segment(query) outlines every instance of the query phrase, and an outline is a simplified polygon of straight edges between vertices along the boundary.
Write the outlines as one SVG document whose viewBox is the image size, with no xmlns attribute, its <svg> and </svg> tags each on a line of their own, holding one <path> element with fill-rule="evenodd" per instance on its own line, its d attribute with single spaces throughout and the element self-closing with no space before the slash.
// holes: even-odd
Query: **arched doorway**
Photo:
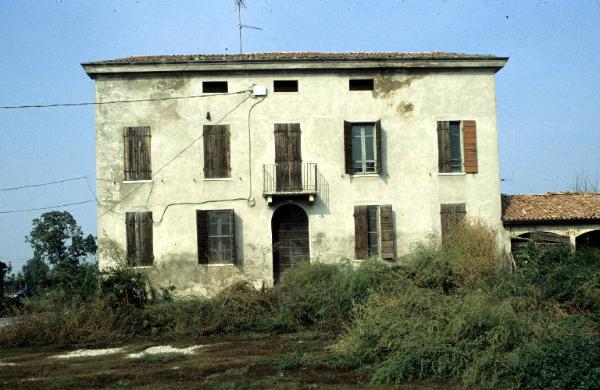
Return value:
<svg viewBox="0 0 600 390">
<path fill-rule="evenodd" d="M 569 245 L 569 236 L 561 235 L 554 233 L 542 231 L 535 231 L 533 232 L 525 233 L 511 238 L 511 245 L 513 256 L 519 255 L 525 248 L 529 242 L 535 242 L 542 246 L 547 247 L 555 245 Z"/>
<path fill-rule="evenodd" d="M 274 282 L 278 282 L 283 272 L 299 263 L 299 262 L 309 260 L 310 256 L 309 249 L 309 230 L 308 216 L 302 208 L 293 204 L 287 204 L 278 208 L 274 213 L 272 219 L 273 272 Z"/>
<path fill-rule="evenodd" d="M 600 249 L 600 230 L 594 230 L 589 232 L 582 234 L 576 237 L 576 249 L 585 248 L 593 248 Z"/>
</svg>

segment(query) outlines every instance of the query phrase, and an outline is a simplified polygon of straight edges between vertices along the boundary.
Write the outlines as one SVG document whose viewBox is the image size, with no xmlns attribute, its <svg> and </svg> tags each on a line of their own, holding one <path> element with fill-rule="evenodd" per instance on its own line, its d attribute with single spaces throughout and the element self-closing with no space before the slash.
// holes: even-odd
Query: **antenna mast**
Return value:
<svg viewBox="0 0 600 390">
<path fill-rule="evenodd" d="M 235 3 L 237 7 L 238 11 L 238 22 L 239 36 L 239 40 L 240 54 L 244 53 L 243 52 L 242 35 L 242 31 L 244 28 L 248 28 L 258 30 L 263 30 L 262 28 L 253 26 L 247 25 L 242 24 L 241 15 L 241 8 L 246 8 L 245 0 L 235 0 Z"/>
</svg>

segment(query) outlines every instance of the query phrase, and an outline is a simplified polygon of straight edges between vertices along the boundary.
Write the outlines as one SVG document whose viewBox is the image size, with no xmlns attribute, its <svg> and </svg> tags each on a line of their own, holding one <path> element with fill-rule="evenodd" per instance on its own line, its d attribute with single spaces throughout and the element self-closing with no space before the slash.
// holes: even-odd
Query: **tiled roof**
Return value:
<svg viewBox="0 0 600 390">
<path fill-rule="evenodd" d="M 502 195 L 502 208 L 503 217 L 504 222 L 563 221 L 590 220 L 600 220 L 600 193 L 568 192 L 552 192 L 542 195 Z"/>
<path fill-rule="evenodd" d="M 226 54 L 169 55 L 143 56 L 133 56 L 119 59 L 91 62 L 87 64 L 137 64 L 160 63 L 186 63 L 241 62 L 282 61 L 352 61 L 387 60 L 474 60 L 500 59 L 504 58 L 491 55 L 438 52 L 348 52 L 344 53 L 336 52 L 270 52 L 266 53 Z"/>
</svg>

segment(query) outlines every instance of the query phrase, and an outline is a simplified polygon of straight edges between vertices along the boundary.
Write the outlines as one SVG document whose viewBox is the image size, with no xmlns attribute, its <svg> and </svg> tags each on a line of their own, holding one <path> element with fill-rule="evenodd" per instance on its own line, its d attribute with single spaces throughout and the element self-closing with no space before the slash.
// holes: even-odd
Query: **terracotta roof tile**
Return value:
<svg viewBox="0 0 600 390">
<path fill-rule="evenodd" d="M 502 195 L 502 205 L 503 221 L 508 222 L 549 221 L 584 220 L 600 220 L 600 193 L 566 192 L 552 192 L 542 195 Z"/>
<path fill-rule="evenodd" d="M 223 62 L 245 62 L 268 61 L 349 61 L 372 60 L 404 60 L 408 59 L 429 60 L 494 59 L 503 58 L 492 55 L 469 54 L 442 52 L 342 52 L 269 52 L 267 53 L 224 54 L 167 55 L 143 56 L 132 56 L 124 58 L 92 62 L 87 64 L 134 64 L 157 63 L 184 63 Z"/>
</svg>

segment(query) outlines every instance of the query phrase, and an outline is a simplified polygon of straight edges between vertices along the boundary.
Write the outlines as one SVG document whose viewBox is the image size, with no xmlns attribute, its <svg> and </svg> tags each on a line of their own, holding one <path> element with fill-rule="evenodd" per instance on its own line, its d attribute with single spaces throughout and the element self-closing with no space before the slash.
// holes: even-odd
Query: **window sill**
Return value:
<svg viewBox="0 0 600 390">
<path fill-rule="evenodd" d="M 464 172 L 450 172 L 448 173 L 438 173 L 438 176 L 463 176 L 467 174 Z"/>
<path fill-rule="evenodd" d="M 235 264 L 233 263 L 210 263 L 206 264 L 198 264 L 199 267 L 223 267 L 230 266 L 235 267 Z"/>
<path fill-rule="evenodd" d="M 155 267 L 152 265 L 147 265 L 145 266 L 131 266 L 131 269 L 137 270 L 138 269 L 142 270 L 145 269 L 150 269 Z"/>
<path fill-rule="evenodd" d="M 124 184 L 128 184 L 145 183 L 151 183 L 154 181 L 151 179 L 149 180 L 125 180 L 121 182 Z"/>
<path fill-rule="evenodd" d="M 359 177 L 380 177 L 381 175 L 382 174 L 374 173 L 356 173 L 354 174 L 350 174 L 350 177 L 354 178 Z"/>
<path fill-rule="evenodd" d="M 231 181 L 234 179 L 230 178 L 205 178 L 202 180 L 207 181 Z"/>
</svg>

